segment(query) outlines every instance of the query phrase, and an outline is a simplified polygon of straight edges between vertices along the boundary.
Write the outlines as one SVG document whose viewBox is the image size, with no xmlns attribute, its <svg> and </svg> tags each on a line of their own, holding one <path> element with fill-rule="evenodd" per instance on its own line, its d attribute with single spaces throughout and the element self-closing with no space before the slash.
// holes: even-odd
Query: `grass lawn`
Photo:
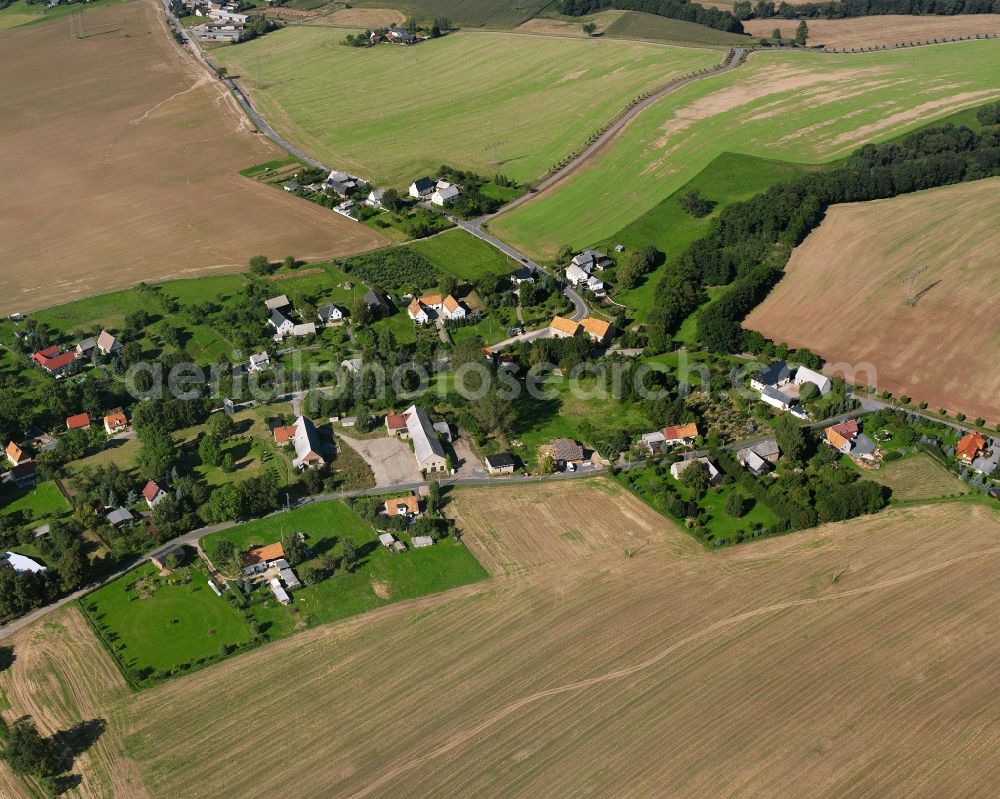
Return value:
<svg viewBox="0 0 1000 799">
<path fill-rule="evenodd" d="M 664 265 L 643 277 L 636 287 L 628 291 L 614 294 L 613 299 L 635 310 L 637 320 L 641 321 L 654 303 L 655 289 L 668 261 L 682 253 L 692 243 L 707 233 L 713 221 L 727 204 L 748 199 L 773 185 L 790 179 L 813 167 L 732 153 L 722 153 L 686 184 L 640 217 L 597 245 L 599 249 L 610 252 L 617 243 L 624 244 L 629 252 L 651 244 L 666 255 Z M 714 205 L 712 213 L 700 219 L 693 217 L 681 208 L 678 198 L 690 190 L 696 190 Z"/>
<path fill-rule="evenodd" d="M 642 112 L 614 141 L 613 145 L 554 189 L 492 221 L 490 230 L 508 243 L 541 257 L 552 257 L 559 246 L 569 242 L 575 249 L 605 240 L 651 210 L 691 180 L 723 152 L 734 152 L 806 164 L 825 163 L 845 156 L 865 142 L 886 140 L 958 111 L 1000 97 L 1000 51 L 995 42 L 978 40 L 925 48 L 884 51 L 841 58 L 807 52 L 778 51 L 754 53 L 740 69 L 688 84 Z"/>
<path fill-rule="evenodd" d="M 22 514 L 27 522 L 33 522 L 44 519 L 55 519 L 70 511 L 70 506 L 54 482 L 46 480 L 33 488 L 24 490 L 18 489 L 6 483 L 0 491 L 0 515 Z"/>
<path fill-rule="evenodd" d="M 226 599 L 217 596 L 207 584 L 208 577 L 201 564 L 179 569 L 168 578 L 161 578 L 153 564 L 147 564 L 106 585 L 83 598 L 80 604 L 123 667 L 129 671 L 168 671 L 184 663 L 193 664 L 202 659 L 217 657 L 223 645 L 236 646 L 249 643 L 252 632 L 239 611 Z"/>
<path fill-rule="evenodd" d="M 359 8 L 369 7 L 398 9 L 408 17 L 414 17 L 429 24 L 437 17 L 444 17 L 464 27 L 477 27 L 506 28 L 513 27 L 535 16 L 550 3 L 545 0 L 530 0 L 513 3 L 508 0 L 404 0 L 389 5 L 383 0 L 362 0 L 351 4 Z"/>
<path fill-rule="evenodd" d="M 332 166 L 353 172 L 379 184 L 405 188 L 411 181 L 444 163 L 490 176 L 500 171 L 521 184 L 536 179 L 624 108 L 630 100 L 669 81 L 671 77 L 718 63 L 719 51 L 612 40 L 538 37 L 501 33 L 458 33 L 414 47 L 351 48 L 340 44 L 348 30 L 294 26 L 236 47 L 226 47 L 212 53 L 233 74 L 249 74 L 254 57 L 267 57 L 262 89 L 249 80 L 244 84 L 265 117 L 292 142 Z M 392 102 L 368 102 L 391 86 L 408 88 L 393 92 Z M 347 107 L 354 109 L 349 115 L 336 110 Z"/>
<path fill-rule="evenodd" d="M 294 604 L 286 609 L 270 599 L 260 603 L 254 601 L 249 611 L 255 618 L 273 625 L 267 631 L 272 638 L 293 632 L 298 619 L 309 625 L 330 622 L 399 600 L 414 598 L 483 579 L 488 575 L 465 547 L 447 538 L 428 548 L 393 555 L 378 544 L 375 530 L 341 502 L 324 502 L 302 507 L 289 513 L 248 523 L 201 539 L 201 546 L 211 554 L 218 539 L 228 539 L 242 552 L 255 545 L 279 541 L 283 531 L 296 531 L 305 534 L 307 544 L 316 556 L 329 551 L 340 552 L 340 541 L 349 536 L 355 541 L 361 560 L 353 572 L 340 571 L 318 583 L 293 592 Z M 252 596 L 264 596 L 258 588 Z"/>
<path fill-rule="evenodd" d="M 925 454 L 917 454 L 882 465 L 876 472 L 862 471 L 863 476 L 888 487 L 892 490 L 892 500 L 897 501 L 922 501 L 944 497 L 966 494 L 971 490 L 958 478 L 930 456 Z"/>
<path fill-rule="evenodd" d="M 708 297 L 702 304 L 683 321 L 674 337 L 677 342 L 691 348 L 697 346 L 697 322 L 700 313 L 720 296 L 726 292 L 727 286 L 714 286 L 705 290 Z"/>
<path fill-rule="evenodd" d="M 414 242 L 411 247 L 424 256 L 442 271 L 452 274 L 458 279 L 473 282 L 487 272 L 508 274 L 518 267 L 516 261 L 482 240 L 461 229 L 454 229 L 433 237 Z"/>
</svg>

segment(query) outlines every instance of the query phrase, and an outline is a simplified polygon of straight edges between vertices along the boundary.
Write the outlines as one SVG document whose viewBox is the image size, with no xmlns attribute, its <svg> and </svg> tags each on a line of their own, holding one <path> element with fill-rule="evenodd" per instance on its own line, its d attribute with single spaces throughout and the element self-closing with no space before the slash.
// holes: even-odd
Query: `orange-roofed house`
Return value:
<svg viewBox="0 0 1000 799">
<path fill-rule="evenodd" d="M 427 323 L 430 319 L 429 315 L 421 303 L 421 302 L 414 298 L 408 307 L 407 311 L 410 318 L 415 324 L 422 325 Z"/>
<path fill-rule="evenodd" d="M 128 419 L 122 408 L 116 408 L 111 411 L 104 417 L 103 422 L 106 432 L 110 435 L 127 430 L 129 424 Z"/>
<path fill-rule="evenodd" d="M 580 329 L 580 325 L 576 322 L 561 316 L 556 316 L 551 321 L 548 329 L 551 337 L 556 338 L 562 338 L 573 337 L 577 335 Z"/>
<path fill-rule="evenodd" d="M 281 542 L 276 542 L 268 545 L 255 547 L 250 550 L 244 558 L 244 564 L 249 567 L 253 567 L 263 564 L 271 563 L 276 560 L 284 558 L 284 551 Z"/>
<path fill-rule="evenodd" d="M 468 315 L 463 305 L 451 295 L 447 295 L 442 302 L 441 310 L 442 316 L 446 319 L 451 320 L 464 319 Z"/>
<path fill-rule="evenodd" d="M 295 435 L 296 429 L 296 424 L 285 426 L 279 426 L 274 428 L 273 432 L 275 443 L 279 445 L 285 445 L 291 442 Z"/>
<path fill-rule="evenodd" d="M 90 419 L 88 413 L 84 412 L 66 418 L 66 427 L 70 430 L 75 430 L 89 428 L 90 424 Z"/>
<path fill-rule="evenodd" d="M 410 495 L 391 499 L 385 501 L 385 514 L 391 517 L 396 516 L 401 516 L 406 518 L 410 518 L 420 515 L 420 509 L 419 500 L 417 496 Z"/>
<path fill-rule="evenodd" d="M 419 298 L 419 303 L 426 308 L 430 308 L 433 310 L 438 311 L 442 307 L 443 299 L 440 294 L 435 294 L 433 295 L 426 295 Z"/>
<path fill-rule="evenodd" d="M 12 441 L 10 441 L 7 446 L 5 451 L 8 459 L 14 467 L 27 460 L 27 459 L 22 449 Z"/>
<path fill-rule="evenodd" d="M 983 436 L 977 431 L 973 431 L 960 439 L 956 447 L 956 458 L 965 463 L 971 463 L 979 454 L 982 450 L 986 448 L 987 443 Z"/>
<path fill-rule="evenodd" d="M 668 426 L 662 429 L 663 442 L 667 444 L 691 444 L 698 437 L 699 433 L 696 423 L 688 423 L 686 424 Z"/>
<path fill-rule="evenodd" d="M 607 344 L 611 339 L 613 332 L 613 326 L 609 322 L 593 317 L 586 317 L 580 324 L 583 330 L 595 341 L 602 344 Z"/>
<path fill-rule="evenodd" d="M 846 432 L 841 425 L 835 425 L 825 429 L 824 434 L 825 441 L 831 446 L 840 452 L 846 454 L 851 451 L 853 444 L 853 439 L 844 434 Z"/>
</svg>

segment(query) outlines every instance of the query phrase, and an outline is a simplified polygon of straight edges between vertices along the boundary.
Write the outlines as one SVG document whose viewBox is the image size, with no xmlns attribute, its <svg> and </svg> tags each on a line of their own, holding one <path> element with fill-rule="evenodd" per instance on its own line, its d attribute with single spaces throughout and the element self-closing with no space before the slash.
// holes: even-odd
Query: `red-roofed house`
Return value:
<svg viewBox="0 0 1000 799">
<path fill-rule="evenodd" d="M 149 480 L 143 490 L 143 496 L 148 506 L 152 509 L 161 501 L 168 496 L 168 492 L 164 487 L 154 480 Z"/>
<path fill-rule="evenodd" d="M 956 447 L 956 458 L 966 463 L 971 463 L 977 457 L 981 450 L 985 449 L 987 443 L 983 436 L 977 431 L 973 431 L 960 439 Z"/>
<path fill-rule="evenodd" d="M 90 424 L 90 421 L 88 413 L 84 412 L 66 418 L 66 427 L 70 430 L 89 428 Z"/>
<path fill-rule="evenodd" d="M 110 435 L 127 430 L 128 426 L 128 420 L 122 408 L 116 408 L 111 411 L 104 417 L 103 422 L 106 432 Z"/>
<path fill-rule="evenodd" d="M 31 355 L 32 360 L 48 373 L 55 377 L 60 377 L 65 373 L 72 363 L 76 361 L 78 356 L 75 351 L 70 351 L 60 352 L 56 345 L 53 345 Z"/>
<path fill-rule="evenodd" d="M 405 416 L 397 413 L 391 413 L 387 415 L 385 420 L 387 433 L 397 436 L 405 436 L 407 433 L 407 425 Z"/>
</svg>

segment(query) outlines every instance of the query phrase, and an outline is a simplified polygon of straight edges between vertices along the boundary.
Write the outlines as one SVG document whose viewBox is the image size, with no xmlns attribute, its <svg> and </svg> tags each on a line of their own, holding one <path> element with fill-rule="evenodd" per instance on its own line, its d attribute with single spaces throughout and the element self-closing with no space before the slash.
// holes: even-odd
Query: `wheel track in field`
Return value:
<svg viewBox="0 0 1000 799">
<path fill-rule="evenodd" d="M 377 779 L 350 795 L 350 799 L 363 799 L 398 777 L 433 758 L 445 755 L 526 707 L 544 699 L 566 693 L 588 689 L 599 685 L 627 678 L 651 669 L 678 650 L 731 626 L 765 615 L 791 609 L 856 597 L 897 586 L 966 561 L 1000 554 L 1000 546 L 955 557 L 937 564 L 856 588 L 827 595 L 778 602 L 721 619 L 672 643 L 639 663 L 527 695 L 491 712 L 477 724 L 455 733 L 444 743 L 431 751 L 412 758 L 388 770 Z"/>
</svg>

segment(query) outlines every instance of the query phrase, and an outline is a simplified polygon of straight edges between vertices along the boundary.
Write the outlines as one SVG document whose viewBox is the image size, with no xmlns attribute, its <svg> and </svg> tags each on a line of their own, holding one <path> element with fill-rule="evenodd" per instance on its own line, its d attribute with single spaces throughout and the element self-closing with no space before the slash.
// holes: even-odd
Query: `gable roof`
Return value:
<svg viewBox="0 0 1000 799">
<path fill-rule="evenodd" d="M 459 190 L 455 185 L 449 185 L 442 188 L 438 188 L 435 193 L 437 194 L 440 199 L 445 200 L 458 196 Z"/>
<path fill-rule="evenodd" d="M 385 308 L 385 302 L 382 298 L 379 293 L 372 289 L 370 289 L 363 295 L 363 301 L 367 306 L 372 307 Z"/>
<path fill-rule="evenodd" d="M 833 425 L 830 429 L 834 430 L 840 435 L 847 439 L 853 439 L 859 434 L 859 426 L 857 421 L 852 419 Z"/>
<path fill-rule="evenodd" d="M 830 383 L 830 378 L 805 366 L 801 366 L 797 368 L 795 375 L 795 380 L 797 383 L 808 382 L 812 383 L 821 389 Z"/>
<path fill-rule="evenodd" d="M 249 566 L 272 561 L 284 557 L 284 550 L 281 542 L 276 542 L 271 544 L 252 548 L 244 558 L 244 564 Z"/>
<path fill-rule="evenodd" d="M 8 457 L 13 461 L 17 461 L 23 456 L 23 451 L 17 444 L 10 440 L 5 450 Z"/>
<path fill-rule="evenodd" d="M 419 304 L 426 306 L 433 306 L 442 304 L 442 296 L 439 294 L 433 294 L 431 295 L 424 295 L 419 298 Z"/>
<path fill-rule="evenodd" d="M 338 316 L 342 316 L 342 314 L 334 303 L 331 302 L 317 309 L 317 316 L 323 321 L 327 321 L 331 318 L 334 318 Z"/>
<path fill-rule="evenodd" d="M 827 441 L 832 445 L 838 449 L 842 449 L 850 444 L 850 439 L 841 433 L 837 428 L 837 426 L 831 426 L 824 431 Z"/>
<path fill-rule="evenodd" d="M 422 315 L 426 317 L 426 313 L 420 302 L 414 297 L 408 307 L 408 313 L 413 319 Z"/>
<path fill-rule="evenodd" d="M 415 515 L 420 512 L 418 497 L 411 495 L 399 497 L 386 500 L 384 504 L 386 515 L 393 516 L 401 515 L 400 507 L 404 508 L 401 512 Z"/>
<path fill-rule="evenodd" d="M 424 177 L 415 181 L 411 184 L 416 190 L 422 192 L 435 187 L 435 182 L 429 177 Z"/>
<path fill-rule="evenodd" d="M 572 439 L 564 438 L 553 440 L 551 445 L 552 455 L 555 460 L 574 461 L 583 459 L 583 447 Z"/>
<path fill-rule="evenodd" d="M 119 426 L 127 426 L 128 420 L 124 412 L 121 408 L 117 408 L 110 411 L 104 418 L 104 423 L 107 427 L 111 428 Z"/>
<path fill-rule="evenodd" d="M 312 421 L 306 417 L 299 415 L 294 425 L 295 431 L 292 437 L 293 445 L 296 451 L 296 457 L 293 461 L 293 466 L 298 467 L 310 461 L 323 460 L 319 452 L 319 445 L 315 427 Z"/>
<path fill-rule="evenodd" d="M 285 325 L 292 324 L 292 321 L 285 316 L 278 310 L 273 309 L 269 317 L 269 322 L 276 328 L 280 328 Z"/>
<path fill-rule="evenodd" d="M 114 336 L 106 331 L 102 331 L 97 338 L 96 345 L 99 350 L 109 353 L 114 351 L 120 347 L 120 344 Z"/>
<path fill-rule="evenodd" d="M 282 294 L 264 301 L 266 306 L 270 311 L 290 306 L 290 302 L 286 295 Z"/>
<path fill-rule="evenodd" d="M 387 429 L 394 430 L 399 430 L 407 427 L 407 419 L 401 414 L 395 413 L 391 413 L 386 416 L 386 423 Z"/>
<path fill-rule="evenodd" d="M 452 312 L 461 307 L 459 302 L 450 294 L 444 298 L 443 305 L 447 311 Z"/>
<path fill-rule="evenodd" d="M 296 428 L 294 422 L 292 425 L 286 426 L 281 426 L 274 428 L 273 432 L 274 438 L 276 443 L 281 444 L 287 443 L 294 435 Z"/>
<path fill-rule="evenodd" d="M 67 429 L 73 430 L 85 428 L 90 425 L 90 420 L 88 412 L 83 412 L 78 414 L 67 417 L 66 422 Z"/>
<path fill-rule="evenodd" d="M 785 361 L 776 361 L 762 368 L 757 375 L 756 380 L 763 385 L 768 386 L 773 386 L 781 381 L 790 378 L 790 371 Z"/>
<path fill-rule="evenodd" d="M 106 517 L 108 522 L 113 525 L 117 526 L 117 525 L 134 519 L 133 513 L 125 508 L 117 508 L 108 513 Z"/>
<path fill-rule="evenodd" d="M 555 316 L 550 323 L 549 328 L 566 334 L 571 336 L 575 336 L 579 329 L 579 324 L 576 322 L 561 316 Z"/>
<path fill-rule="evenodd" d="M 145 486 L 142 492 L 143 497 L 147 502 L 151 502 L 161 492 L 166 493 L 166 488 L 160 485 L 157 481 L 149 480 Z"/>
<path fill-rule="evenodd" d="M 699 432 L 696 423 L 685 423 L 687 424 L 667 426 L 663 428 L 662 432 L 664 440 L 670 441 L 674 440 L 691 439 L 697 438 Z"/>
<path fill-rule="evenodd" d="M 975 458 L 979 451 L 985 448 L 987 443 L 983 436 L 977 431 L 972 431 L 961 438 L 956 447 L 956 457 L 966 460 L 971 460 Z"/>
<path fill-rule="evenodd" d="M 404 411 L 408 431 L 413 443 L 416 460 L 421 463 L 433 456 L 444 458 L 445 454 L 442 446 L 436 435 L 425 411 L 418 406 L 413 405 Z"/>
<path fill-rule="evenodd" d="M 611 324 L 603 320 L 588 316 L 581 321 L 580 325 L 586 333 L 603 340 L 608 334 L 611 328 Z"/>
<path fill-rule="evenodd" d="M 10 475 L 12 479 L 17 480 L 32 476 L 37 473 L 37 462 L 33 460 L 28 460 L 20 463 L 10 469 Z"/>
</svg>

